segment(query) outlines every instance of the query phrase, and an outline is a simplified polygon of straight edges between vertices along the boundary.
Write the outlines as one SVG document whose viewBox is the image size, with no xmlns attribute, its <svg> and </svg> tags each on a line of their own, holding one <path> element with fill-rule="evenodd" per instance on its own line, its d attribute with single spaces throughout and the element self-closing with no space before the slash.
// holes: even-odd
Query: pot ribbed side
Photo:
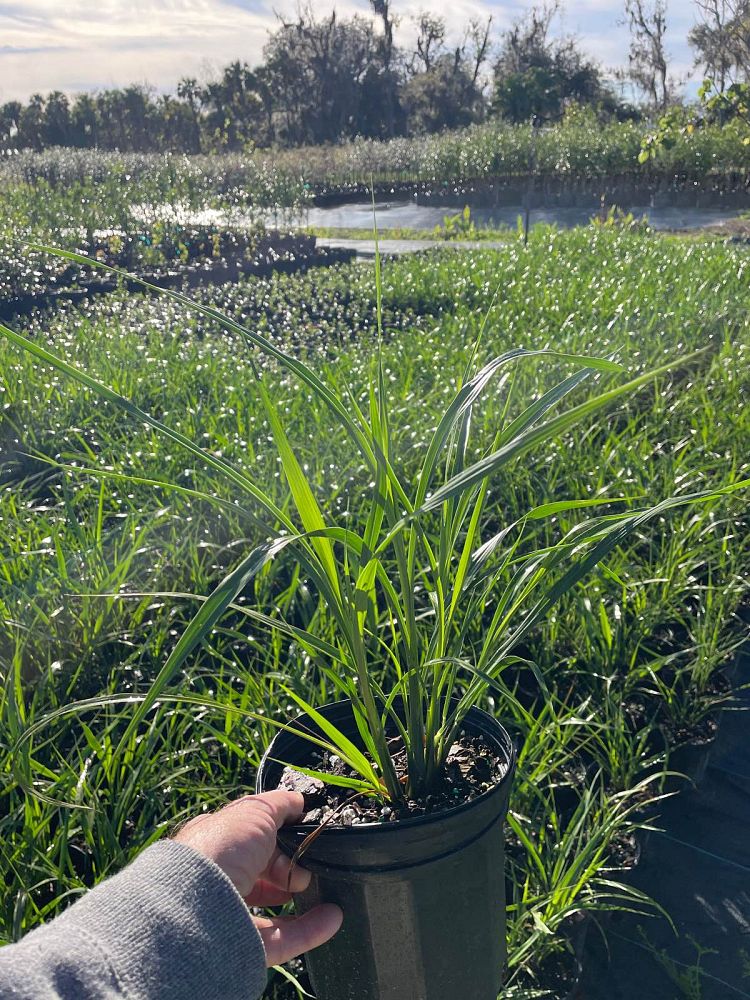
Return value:
<svg viewBox="0 0 750 1000">
<path fill-rule="evenodd" d="M 507 732 L 490 716 L 474 708 L 467 716 L 464 729 L 471 735 L 481 734 L 509 763 L 503 780 L 473 801 L 444 812 L 393 823 L 323 830 L 301 861 L 313 874 L 309 889 L 294 899 L 297 912 L 304 912 L 321 902 L 335 902 L 345 911 L 343 928 L 329 943 L 307 955 L 306 963 L 319 1000 L 456 1000 L 462 996 L 478 1000 L 495 1000 L 501 985 L 506 953 L 503 819 L 506 813 L 516 754 Z M 276 788 L 283 768 L 277 761 L 293 764 L 309 763 L 310 744 L 283 731 L 273 741 L 259 769 L 258 791 Z M 321 710 L 352 739 L 357 735 L 349 703 L 337 703 Z M 313 827 L 302 825 L 281 830 L 278 843 L 290 855 Z"/>
</svg>

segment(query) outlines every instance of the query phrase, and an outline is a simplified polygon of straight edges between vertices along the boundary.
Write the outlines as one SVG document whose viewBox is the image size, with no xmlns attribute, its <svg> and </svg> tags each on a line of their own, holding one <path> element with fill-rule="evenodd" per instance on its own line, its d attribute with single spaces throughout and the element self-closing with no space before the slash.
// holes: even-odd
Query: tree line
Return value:
<svg viewBox="0 0 750 1000">
<path fill-rule="evenodd" d="M 629 63 L 608 75 L 584 53 L 573 36 L 555 36 L 553 29 L 563 0 L 543 0 L 496 38 L 491 17 L 469 21 L 461 39 L 450 41 L 443 17 L 425 11 L 414 19 L 415 41 L 410 47 L 396 45 L 395 31 L 401 19 L 392 0 L 370 0 L 372 17 L 316 16 L 311 1 L 299 7 L 293 20 L 281 21 L 266 43 L 260 66 L 235 60 L 215 78 L 204 82 L 190 76 L 180 80 L 173 94 L 158 94 L 140 84 L 70 97 L 58 91 L 0 105 L 0 146 L 40 150 L 54 146 L 130 151 L 175 151 L 191 153 L 333 143 L 359 136 L 374 138 L 426 134 L 465 126 L 493 115 L 512 122 L 557 120 L 571 103 L 591 105 L 603 119 L 622 119 L 663 112 L 678 100 L 679 84 L 670 73 L 666 40 L 668 0 L 624 0 L 623 18 L 630 30 Z M 698 64 L 720 90 L 750 78 L 750 0 L 695 0 L 700 18 L 688 37 Z M 625 101 L 623 84 L 629 84 L 634 98 Z"/>
</svg>

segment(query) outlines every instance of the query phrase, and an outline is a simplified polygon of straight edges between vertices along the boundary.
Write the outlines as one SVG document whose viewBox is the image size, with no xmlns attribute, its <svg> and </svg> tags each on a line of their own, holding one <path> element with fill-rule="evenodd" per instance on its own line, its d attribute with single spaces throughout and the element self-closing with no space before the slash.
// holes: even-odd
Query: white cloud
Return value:
<svg viewBox="0 0 750 1000">
<path fill-rule="evenodd" d="M 0 53 L 0 99 L 28 96 L 31 92 L 58 89 L 70 91 L 146 80 L 161 88 L 171 88 L 182 75 L 195 75 L 207 61 L 223 65 L 237 56 L 257 60 L 274 19 L 272 14 L 253 12 L 223 0 L 101 0 L 94 9 L 89 0 L 68 0 L 64 7 L 55 0 L 24 0 L 22 9 L 7 13 L 7 7 L 0 4 L 0 36 L 6 49 Z"/>
</svg>

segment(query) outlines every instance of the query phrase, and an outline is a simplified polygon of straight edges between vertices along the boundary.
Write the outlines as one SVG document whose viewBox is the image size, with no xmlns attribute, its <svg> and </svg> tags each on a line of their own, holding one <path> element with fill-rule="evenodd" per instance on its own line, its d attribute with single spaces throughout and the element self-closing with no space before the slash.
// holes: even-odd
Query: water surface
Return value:
<svg viewBox="0 0 750 1000">
<path fill-rule="evenodd" d="M 702 228 L 717 225 L 737 217 L 737 209 L 674 207 L 636 205 L 622 207 L 637 218 L 647 218 L 653 228 L 659 230 Z M 376 215 L 379 228 L 401 228 L 430 229 L 442 224 L 445 216 L 454 215 L 461 210 L 435 205 L 420 205 L 415 200 L 376 201 Z M 373 228 L 372 202 L 362 202 L 329 207 L 311 207 L 293 218 L 300 224 L 319 227 L 342 228 Z M 596 205 L 588 206 L 533 208 L 530 212 L 530 223 L 550 223 L 566 228 L 588 224 L 597 211 Z M 516 226 L 519 215 L 526 213 L 523 204 L 504 206 L 471 208 L 471 217 L 477 227 L 489 227 Z"/>
</svg>

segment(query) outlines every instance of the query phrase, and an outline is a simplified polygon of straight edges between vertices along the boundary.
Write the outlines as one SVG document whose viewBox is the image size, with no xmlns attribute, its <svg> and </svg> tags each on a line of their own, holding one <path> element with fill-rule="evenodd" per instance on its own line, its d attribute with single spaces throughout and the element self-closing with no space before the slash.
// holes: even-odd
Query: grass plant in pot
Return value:
<svg viewBox="0 0 750 1000">
<path fill-rule="evenodd" d="M 726 671 L 744 640 L 744 635 L 735 635 L 736 621 L 731 611 L 733 595 L 731 585 L 722 588 L 706 587 L 705 606 L 685 627 L 691 642 L 685 648 L 662 656 L 645 665 L 650 683 L 650 692 L 658 704 L 662 734 L 668 749 L 663 789 L 669 792 L 697 790 L 704 780 L 710 757 L 718 732 L 722 711 L 732 705 L 732 688 Z"/>
<path fill-rule="evenodd" d="M 517 348 L 478 365 L 485 322 L 457 379 L 457 389 L 427 442 L 417 476 L 403 476 L 389 407 L 380 318 L 369 383 L 362 394 L 320 376 L 306 363 L 213 309 L 168 290 L 167 294 L 225 327 L 249 348 L 248 364 L 257 366 L 257 388 L 288 487 L 288 500 L 279 502 L 244 470 L 198 444 L 36 342 L 0 325 L 0 332 L 32 355 L 154 429 L 234 486 L 242 500 L 257 542 L 204 601 L 134 711 L 119 745 L 125 746 L 160 698 L 175 695 L 170 686 L 189 657 L 230 608 L 298 646 L 337 702 L 319 709 L 286 687 L 303 718 L 280 723 L 257 780 L 263 790 L 288 781 L 304 784 L 313 797 L 303 823 L 280 833 L 281 848 L 302 855 L 314 879 L 297 904 L 303 909 L 318 898 L 341 902 L 345 927 L 332 941 L 309 956 L 308 971 L 320 1000 L 454 1000 L 458 996 L 494 1000 L 502 984 L 505 947 L 503 824 L 513 774 L 514 749 L 502 725 L 479 708 L 491 688 L 504 693 L 503 671 L 518 661 L 516 649 L 559 600 L 631 533 L 674 506 L 708 500 L 745 485 L 667 498 L 654 506 L 633 508 L 625 497 L 606 495 L 548 502 L 498 522 L 504 504 L 489 495 L 491 479 L 519 459 L 678 366 L 683 369 L 694 359 L 683 359 L 587 395 L 582 385 L 594 377 L 622 376 L 622 367 L 609 360 Z M 334 422 L 367 471 L 367 487 L 349 497 L 348 516 L 335 523 L 309 481 L 269 384 L 280 366 Z M 313 609 L 307 623 L 235 602 L 270 562 L 291 557 L 307 582 Z M 518 365 L 546 360 L 573 368 L 561 381 L 526 404 L 513 399 L 513 373 Z M 491 440 L 478 447 L 472 437 L 472 412 L 490 388 L 504 402 Z M 555 536 L 558 514 L 578 511 L 576 526 Z M 174 483 L 160 483 L 212 503 L 230 502 Z M 376 262 L 377 316 L 382 317 L 380 272 Z M 64 253 L 70 260 L 91 263 L 80 255 Z M 569 395 L 578 401 L 557 412 Z M 273 722 L 258 712 L 244 715 Z"/>
</svg>

